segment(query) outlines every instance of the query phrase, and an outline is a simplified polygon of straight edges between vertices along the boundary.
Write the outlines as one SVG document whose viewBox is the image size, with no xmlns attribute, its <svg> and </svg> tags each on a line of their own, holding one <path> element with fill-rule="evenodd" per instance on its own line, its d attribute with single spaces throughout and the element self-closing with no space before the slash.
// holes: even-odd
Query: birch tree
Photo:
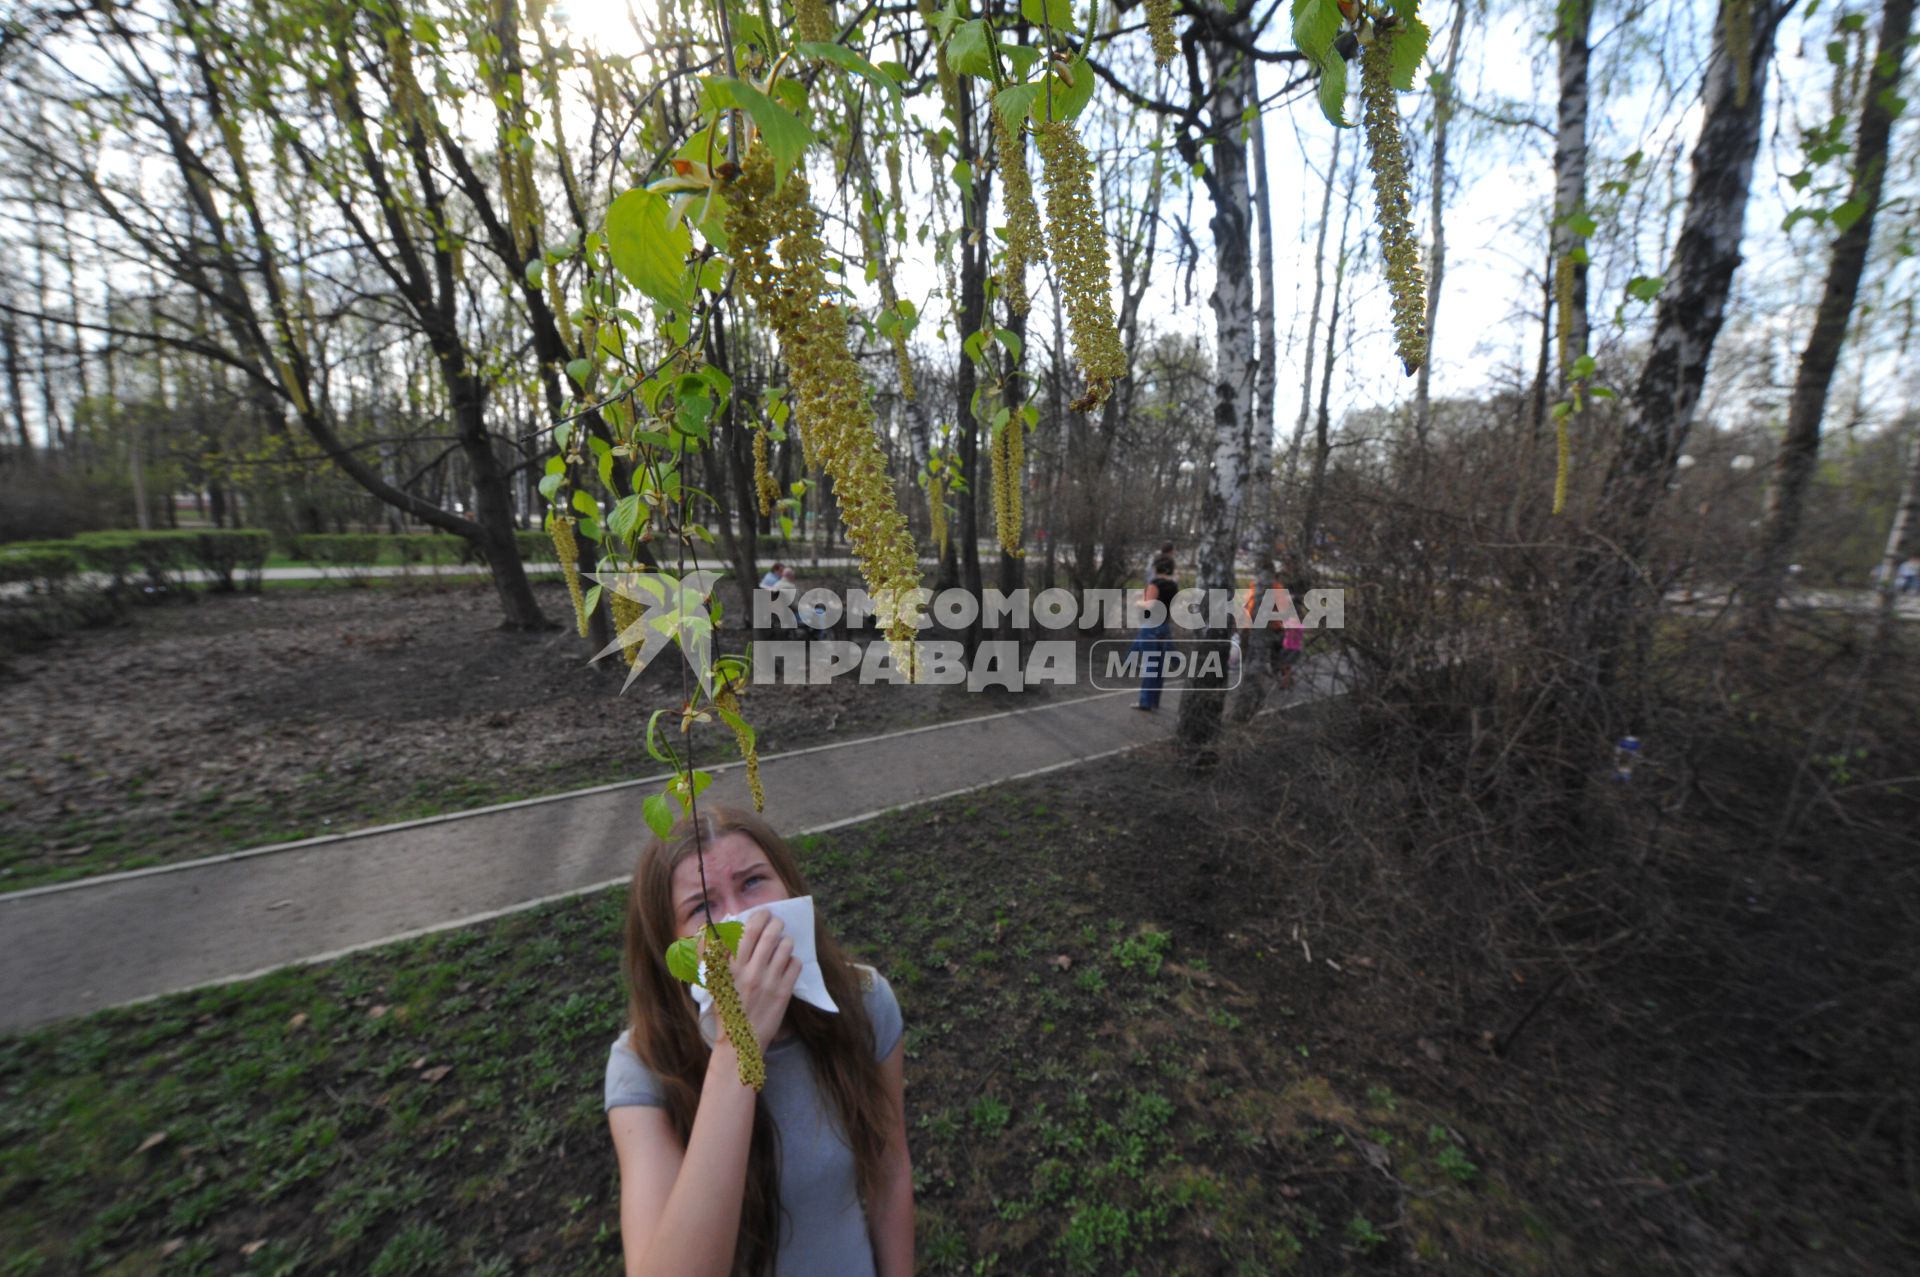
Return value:
<svg viewBox="0 0 1920 1277">
<path fill-rule="evenodd" d="M 1762 523 L 1744 590 L 1745 622 L 1760 629 L 1771 626 L 1817 460 L 1829 387 L 1847 334 L 1882 200 L 1892 125 L 1904 104 L 1899 96 L 1914 13 L 1914 0 L 1885 0 L 1876 53 L 1861 103 L 1850 190 L 1844 203 L 1831 213 L 1839 232 L 1831 248 L 1828 268 L 1813 324 L 1799 360 L 1783 439 L 1774 462 Z"/>
</svg>

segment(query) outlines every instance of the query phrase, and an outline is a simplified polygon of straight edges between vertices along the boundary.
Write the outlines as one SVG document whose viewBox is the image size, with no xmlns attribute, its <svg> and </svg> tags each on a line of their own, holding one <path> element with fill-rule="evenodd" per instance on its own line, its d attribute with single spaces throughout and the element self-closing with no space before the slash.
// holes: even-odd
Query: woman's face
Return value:
<svg viewBox="0 0 1920 1277">
<path fill-rule="evenodd" d="M 676 935 L 693 936 L 707 920 L 703 901 L 710 907 L 712 918 L 716 922 L 754 906 L 789 899 L 791 893 L 772 867 L 763 849 L 747 834 L 737 830 L 726 834 L 705 847 L 705 892 L 703 896 L 699 856 L 688 855 L 674 868 L 671 879 Z"/>
</svg>

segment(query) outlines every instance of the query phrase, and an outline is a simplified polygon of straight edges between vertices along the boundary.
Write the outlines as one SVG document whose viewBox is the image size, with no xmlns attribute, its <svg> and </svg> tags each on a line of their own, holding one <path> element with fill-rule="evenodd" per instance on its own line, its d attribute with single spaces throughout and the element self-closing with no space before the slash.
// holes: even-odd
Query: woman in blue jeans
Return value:
<svg viewBox="0 0 1920 1277">
<path fill-rule="evenodd" d="M 1171 557 L 1162 556 L 1153 563 L 1153 576 L 1141 594 L 1140 601 L 1143 605 L 1160 604 L 1159 623 L 1142 628 L 1131 650 L 1141 654 L 1142 679 L 1137 709 L 1151 712 L 1158 708 L 1164 680 L 1163 667 L 1171 648 L 1170 607 L 1179 587 L 1173 576 L 1175 565 Z"/>
</svg>

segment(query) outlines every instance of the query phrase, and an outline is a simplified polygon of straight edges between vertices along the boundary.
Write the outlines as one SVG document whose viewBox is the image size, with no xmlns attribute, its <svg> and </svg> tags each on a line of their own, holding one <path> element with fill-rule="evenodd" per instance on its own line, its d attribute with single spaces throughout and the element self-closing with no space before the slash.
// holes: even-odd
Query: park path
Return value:
<svg viewBox="0 0 1920 1277">
<path fill-rule="evenodd" d="M 103 1008 L 247 977 L 489 917 L 626 881 L 644 831 L 639 800 L 664 784 L 664 774 L 612 785 L 0 896 L 0 1032 L 16 1031 Z M 1171 730 L 1181 693 L 1170 690 L 1159 714 L 1136 713 L 1131 692 L 1098 693 L 946 723 L 823 745 L 768 757 L 761 764 L 769 820 L 790 835 L 820 832 L 982 787 L 1105 758 L 1163 739 Z M 748 800 L 743 768 L 736 762 L 716 771 L 707 799 L 744 805 Z M 1323 694 L 1328 679 L 1307 680 L 1281 704 Z"/>
</svg>

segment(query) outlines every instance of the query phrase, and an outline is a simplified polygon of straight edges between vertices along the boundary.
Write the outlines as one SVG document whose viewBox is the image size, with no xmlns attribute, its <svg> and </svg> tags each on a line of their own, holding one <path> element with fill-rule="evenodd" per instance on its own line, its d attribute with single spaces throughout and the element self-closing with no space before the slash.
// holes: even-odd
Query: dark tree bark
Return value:
<svg viewBox="0 0 1920 1277">
<path fill-rule="evenodd" d="M 1863 101 L 1848 202 L 1858 215 L 1836 238 L 1814 324 L 1799 361 L 1784 436 L 1776 460 L 1751 571 L 1744 589 L 1746 623 L 1759 629 L 1771 626 L 1818 457 L 1826 400 L 1865 266 L 1883 190 L 1890 130 L 1914 13 L 1914 0 L 1886 0 L 1876 56 Z"/>
<path fill-rule="evenodd" d="M 1657 310 L 1649 354 L 1628 403 L 1622 441 L 1604 483 L 1601 506 L 1603 548 L 1590 550 L 1573 603 L 1571 632 L 1583 645 L 1592 691 L 1605 696 L 1616 685 L 1628 654 L 1644 650 L 1644 574 L 1653 514 L 1671 481 L 1694 419 L 1715 340 L 1722 325 L 1734 273 L 1739 265 L 1745 213 L 1763 114 L 1763 92 L 1739 92 L 1738 83 L 1763 84 L 1780 23 L 1792 3 L 1751 1 L 1751 29 L 1744 80 L 1737 74 L 1726 47 L 1727 23 L 1718 22 L 1702 94 L 1705 111 L 1691 163 L 1692 177 L 1680 234 Z"/>
</svg>

